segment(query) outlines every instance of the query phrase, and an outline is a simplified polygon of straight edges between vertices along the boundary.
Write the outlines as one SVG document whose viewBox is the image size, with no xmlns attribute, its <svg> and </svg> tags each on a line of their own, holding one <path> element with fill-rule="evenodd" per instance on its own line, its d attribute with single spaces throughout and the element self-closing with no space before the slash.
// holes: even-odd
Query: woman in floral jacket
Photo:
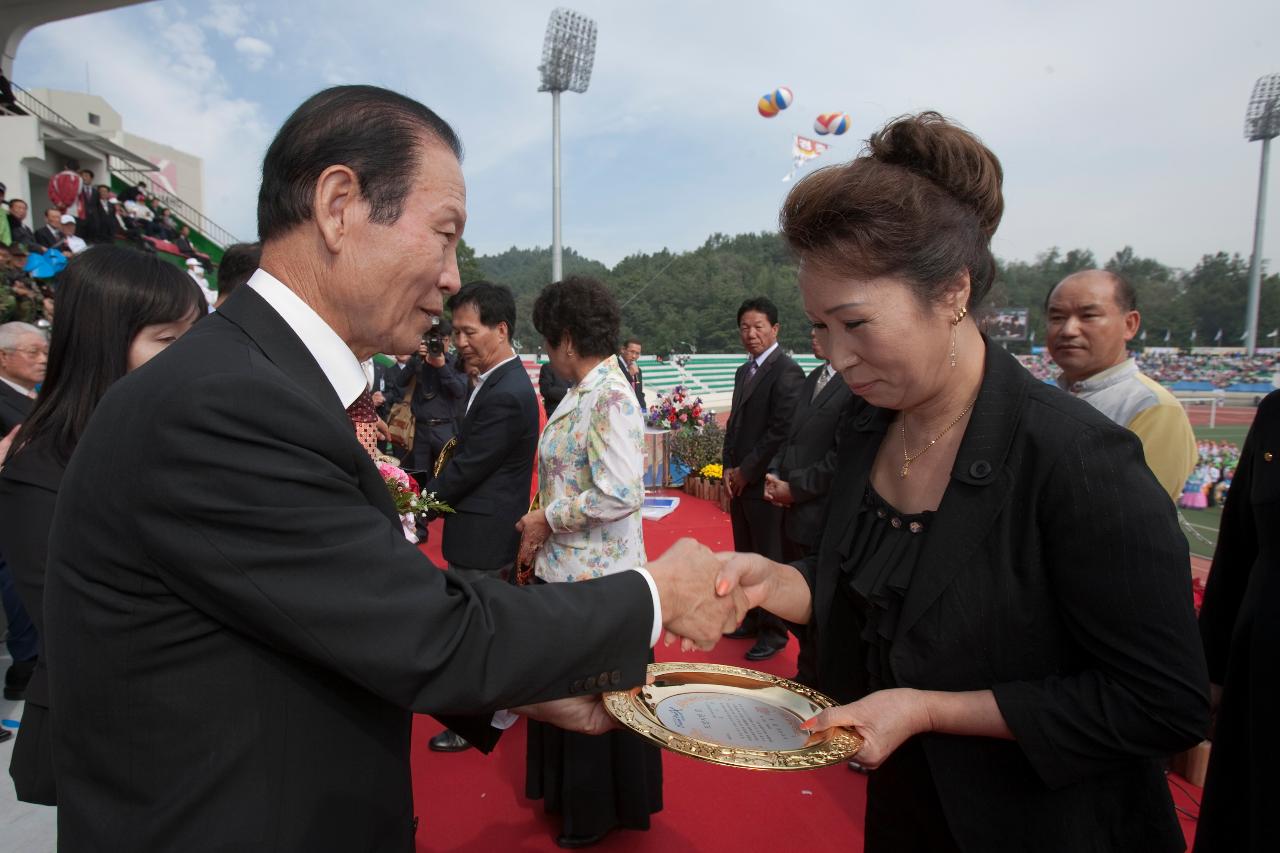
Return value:
<svg viewBox="0 0 1280 853">
<path fill-rule="evenodd" d="M 539 507 L 521 519 L 522 542 L 517 564 L 525 574 L 531 565 L 536 582 L 575 582 L 633 568 L 646 562 L 640 512 L 643 500 L 643 416 L 633 392 L 615 357 L 620 328 L 620 308 L 606 287 L 591 278 L 573 277 L 544 288 L 533 306 L 533 324 L 544 339 L 552 369 L 573 385 L 549 418 L 539 444 Z M 650 814 L 661 809 L 661 764 L 658 749 L 622 731 L 595 737 L 566 732 L 555 727 L 529 721 L 526 792 L 531 798 L 544 798 L 547 810 L 563 816 L 559 846 L 573 848 L 593 845 L 614 828 L 648 829 Z"/>
</svg>

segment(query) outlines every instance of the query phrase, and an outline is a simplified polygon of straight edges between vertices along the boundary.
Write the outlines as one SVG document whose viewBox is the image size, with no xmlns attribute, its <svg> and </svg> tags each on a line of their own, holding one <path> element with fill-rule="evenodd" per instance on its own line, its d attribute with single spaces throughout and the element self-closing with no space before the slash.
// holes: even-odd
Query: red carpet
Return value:
<svg viewBox="0 0 1280 853">
<path fill-rule="evenodd" d="M 838 849 L 861 853 L 866 778 L 841 765 L 819 771 L 761 772 L 724 768 L 664 753 L 664 810 L 655 815 L 649 832 L 617 831 L 594 849 L 605 851 L 721 851 Z M 419 716 L 415 722 L 413 769 L 415 805 L 420 819 L 418 851 L 557 851 L 558 817 L 544 815 L 541 802 L 524 798 L 525 733 L 522 721 L 506 734 L 493 754 L 486 757 L 473 750 L 457 754 L 436 754 L 426 748 L 427 739 L 442 728 L 434 719 Z M 692 536 L 715 550 L 732 547 L 727 515 L 710 503 L 683 495 L 679 509 L 660 522 L 644 522 L 646 544 L 651 557 L 661 553 L 679 537 Z M 682 654 L 658 646 L 658 660 L 704 660 L 750 667 L 785 676 L 795 674 L 795 641 L 782 654 L 761 664 L 749 664 L 741 658 L 751 641 L 723 641 L 712 654 Z M 1199 811 L 1187 795 L 1171 785 L 1177 805 L 1195 815 Z M 426 552 L 439 563 L 439 523 L 435 523 Z M 1194 833 L 1194 821 L 1181 817 L 1188 842 Z M 1172 777 L 1199 801 L 1200 791 L 1179 778 Z"/>
</svg>

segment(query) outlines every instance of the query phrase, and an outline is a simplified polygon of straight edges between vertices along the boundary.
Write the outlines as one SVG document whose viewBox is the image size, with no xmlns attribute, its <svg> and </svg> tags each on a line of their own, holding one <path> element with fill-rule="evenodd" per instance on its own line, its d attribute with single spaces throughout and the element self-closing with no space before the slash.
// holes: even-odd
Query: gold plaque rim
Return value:
<svg viewBox="0 0 1280 853">
<path fill-rule="evenodd" d="M 624 727 L 667 750 L 709 763 L 753 770 L 806 770 L 830 766 L 853 757 L 863 745 L 862 739 L 849 728 L 839 727 L 815 734 L 809 743 L 797 750 L 763 750 L 727 746 L 682 734 L 668 729 L 658 718 L 643 697 L 643 686 L 629 690 L 605 692 L 602 697 L 605 710 Z M 722 664 L 663 662 L 648 665 L 648 673 L 652 680 L 675 673 L 702 674 L 743 679 L 756 682 L 762 687 L 777 687 L 798 695 L 820 709 L 832 707 L 837 704 L 824 694 L 789 679 L 750 669 Z M 702 691 L 717 692 L 718 685 L 709 682 L 699 686 Z"/>
</svg>

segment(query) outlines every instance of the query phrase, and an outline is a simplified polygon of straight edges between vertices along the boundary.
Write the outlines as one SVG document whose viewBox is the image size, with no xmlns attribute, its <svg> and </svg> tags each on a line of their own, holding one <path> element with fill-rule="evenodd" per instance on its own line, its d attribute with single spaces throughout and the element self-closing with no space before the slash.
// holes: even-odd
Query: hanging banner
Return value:
<svg viewBox="0 0 1280 853">
<path fill-rule="evenodd" d="M 797 171 L 810 161 L 819 156 L 829 149 L 830 145 L 809 138 L 798 135 L 794 137 L 792 150 L 793 166 L 791 170 L 782 180 L 789 181 L 793 178 Z"/>
</svg>

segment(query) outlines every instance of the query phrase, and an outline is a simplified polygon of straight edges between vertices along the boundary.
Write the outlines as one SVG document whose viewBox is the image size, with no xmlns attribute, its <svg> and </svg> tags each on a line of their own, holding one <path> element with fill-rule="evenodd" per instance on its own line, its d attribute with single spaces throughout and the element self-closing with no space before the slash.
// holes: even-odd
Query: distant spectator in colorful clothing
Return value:
<svg viewBox="0 0 1280 853">
<path fill-rule="evenodd" d="M 1197 461 L 1195 438 L 1184 408 L 1168 390 L 1139 371 L 1136 361 L 1128 355 L 1126 344 L 1137 334 L 1141 321 L 1134 287 L 1119 274 L 1103 270 L 1085 270 L 1066 277 L 1051 292 L 1046 302 L 1047 342 L 1049 354 L 1062 372 L 1056 381 L 1061 388 L 1085 400 L 1115 422 L 1134 432 L 1141 439 L 1147 464 L 1172 500 L 1177 501 Z"/>
</svg>

